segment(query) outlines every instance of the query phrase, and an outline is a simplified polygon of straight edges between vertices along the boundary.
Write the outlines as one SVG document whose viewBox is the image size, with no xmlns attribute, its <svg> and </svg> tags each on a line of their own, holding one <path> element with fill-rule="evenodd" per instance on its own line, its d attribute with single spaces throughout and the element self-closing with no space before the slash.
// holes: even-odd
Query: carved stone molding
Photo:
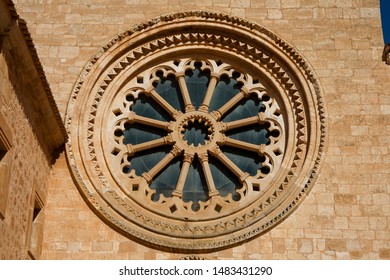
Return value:
<svg viewBox="0 0 390 280">
<path fill-rule="evenodd" d="M 323 156 L 326 133 L 324 106 L 319 84 L 309 65 L 295 49 L 271 32 L 251 22 L 222 14 L 196 11 L 167 15 L 137 26 L 113 38 L 86 65 L 73 90 L 66 113 L 66 128 L 70 138 L 66 146 L 69 165 L 80 191 L 86 200 L 105 221 L 121 232 L 141 240 L 153 246 L 187 251 L 214 250 L 243 242 L 275 226 L 293 212 L 313 186 Z"/>
</svg>

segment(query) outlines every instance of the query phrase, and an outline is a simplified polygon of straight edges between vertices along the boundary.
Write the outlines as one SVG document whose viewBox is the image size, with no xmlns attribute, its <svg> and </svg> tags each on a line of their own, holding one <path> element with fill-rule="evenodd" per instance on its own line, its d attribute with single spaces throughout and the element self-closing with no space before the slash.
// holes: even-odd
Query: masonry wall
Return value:
<svg viewBox="0 0 390 280">
<path fill-rule="evenodd" d="M 390 259 L 390 68 L 381 62 L 383 43 L 379 10 L 379 0 L 200 0 L 159 0 L 149 4 L 140 0 L 115 0 L 111 1 L 93 0 L 17 0 L 15 4 L 20 15 L 27 21 L 49 82 L 63 117 L 68 99 L 75 81 L 88 59 L 109 39 L 133 25 L 166 13 L 189 10 L 208 10 L 219 11 L 251 20 L 271 30 L 296 47 L 313 67 L 321 83 L 328 116 L 328 134 L 327 153 L 318 180 L 310 194 L 299 208 L 284 222 L 269 232 L 240 246 L 200 256 L 212 259 Z M 97 218 L 82 199 L 70 175 L 64 153 L 55 164 L 49 187 L 44 238 L 43 259 L 176 259 L 184 256 L 151 249 L 126 238 L 111 229 Z M 25 164 L 25 157 L 21 157 L 18 164 Z M 18 194 L 25 200 L 26 190 Z M 28 154 L 31 144 L 23 152 Z"/>
<path fill-rule="evenodd" d="M 39 193 L 42 201 L 46 202 L 47 182 L 50 175 L 50 164 L 39 143 L 23 107 L 21 99 L 35 93 L 35 89 L 23 86 L 31 83 L 32 72 L 35 66 L 32 62 L 21 58 L 30 56 L 22 36 L 18 33 L 16 25 L 13 25 L 6 38 L 1 38 L 0 59 L 0 112 L 2 116 L 0 123 L 0 128 L 8 127 L 8 136 L 11 143 L 11 148 L 7 153 L 10 158 L 9 162 L 10 174 L 5 186 L 7 188 L 5 210 L 0 221 L 0 259 L 26 259 L 39 257 L 39 249 L 35 251 L 36 242 L 41 243 L 41 235 L 38 229 L 33 233 L 32 218 L 32 210 L 34 202 L 35 193 Z M 0 1 L 0 30 L 4 31 L 11 19 L 7 8 Z M 44 212 L 42 208 L 40 224 L 42 224 Z M 35 238 L 29 239 L 32 234 L 38 234 Z M 29 248 L 34 253 L 28 256 Z M 0 177 L 1 182 L 6 178 Z M 35 86 L 38 82 L 34 80 Z M 25 73 L 24 70 L 31 70 Z"/>
</svg>

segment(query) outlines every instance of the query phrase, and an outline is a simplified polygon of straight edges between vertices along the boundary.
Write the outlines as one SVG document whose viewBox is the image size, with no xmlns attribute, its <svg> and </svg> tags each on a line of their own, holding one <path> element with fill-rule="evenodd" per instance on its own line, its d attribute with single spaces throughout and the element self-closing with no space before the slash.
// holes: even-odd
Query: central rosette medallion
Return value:
<svg viewBox="0 0 390 280">
<path fill-rule="evenodd" d="M 212 139 L 214 127 L 210 127 L 210 122 L 209 122 L 203 118 L 198 116 L 193 116 L 195 117 L 190 117 L 188 121 L 183 125 L 183 129 L 179 131 L 182 133 L 183 140 L 185 140 L 188 145 L 197 147 L 198 145 L 202 146 L 209 143 Z"/>
<path fill-rule="evenodd" d="M 174 128 L 174 134 L 176 134 L 177 143 L 181 148 L 185 152 L 193 154 L 202 154 L 207 153 L 207 150 L 216 147 L 216 140 L 220 137 L 220 133 L 219 133 L 221 129 L 220 124 L 207 113 L 198 111 L 192 111 L 194 112 L 185 113 L 176 121 L 177 127 Z"/>
</svg>

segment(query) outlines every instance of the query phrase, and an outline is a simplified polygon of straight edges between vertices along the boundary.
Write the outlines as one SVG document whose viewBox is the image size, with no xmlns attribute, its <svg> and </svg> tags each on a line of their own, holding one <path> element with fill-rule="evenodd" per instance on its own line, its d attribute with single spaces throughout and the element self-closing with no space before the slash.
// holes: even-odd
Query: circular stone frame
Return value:
<svg viewBox="0 0 390 280">
<path fill-rule="evenodd" d="M 194 252 L 216 250 L 236 245 L 252 238 L 270 229 L 288 217 L 304 199 L 312 187 L 317 176 L 324 153 L 326 130 L 324 103 L 317 78 L 304 58 L 290 45 L 270 31 L 252 22 L 220 13 L 193 11 L 169 14 L 136 26 L 116 36 L 102 47 L 83 69 L 74 87 L 68 104 L 65 123 L 69 138 L 66 147 L 66 154 L 72 175 L 80 192 L 93 211 L 110 226 L 127 236 L 161 249 Z M 221 60 L 242 73 L 249 73 L 264 84 L 268 95 L 277 100 L 283 120 L 282 134 L 284 138 L 282 153 L 277 162 L 273 162 L 273 171 L 267 177 L 245 179 L 246 200 L 223 208 L 217 204 L 219 210 L 211 215 L 206 211 L 190 217 L 163 212 L 167 209 L 150 201 L 144 201 L 145 197 L 139 194 L 145 183 L 127 185 L 121 181 L 121 174 L 116 174 L 117 166 L 113 166 L 106 138 L 112 134 L 113 120 L 113 100 L 123 93 L 128 83 L 138 75 L 159 64 L 182 58 L 190 58 L 194 60 Z M 214 122 L 212 114 L 202 113 L 200 120 Z M 206 144 L 196 150 L 207 149 Z M 214 151 L 204 151 L 213 155 Z M 184 124 L 189 122 L 184 117 Z"/>
</svg>

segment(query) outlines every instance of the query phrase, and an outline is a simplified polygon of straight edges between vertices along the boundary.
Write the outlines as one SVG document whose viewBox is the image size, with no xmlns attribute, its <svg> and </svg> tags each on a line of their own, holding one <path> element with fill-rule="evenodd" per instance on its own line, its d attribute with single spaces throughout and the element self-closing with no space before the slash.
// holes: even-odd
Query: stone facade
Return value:
<svg viewBox="0 0 390 280">
<path fill-rule="evenodd" d="M 42 248 L 43 228 L 47 195 L 47 181 L 50 175 L 50 168 L 63 147 L 66 137 L 63 125 L 48 86 L 25 23 L 17 14 L 11 2 L 1 1 L 0 6 L 0 116 L 0 142 L 1 146 L 0 169 L 0 195 L 1 199 L 0 212 L 0 259 L 34 259 L 40 257 Z"/>
<path fill-rule="evenodd" d="M 207 0 L 203 1 L 163 0 L 145 4 L 145 1 L 100 1 L 20 0 L 15 2 L 18 12 L 27 22 L 48 80 L 61 114 L 64 118 L 72 89 L 85 64 L 109 39 L 135 25 L 167 13 L 192 10 L 210 10 L 244 18 L 267 28 L 294 46 L 311 65 L 320 81 L 327 112 L 327 150 L 319 176 L 310 193 L 295 212 L 282 223 L 269 231 L 238 246 L 208 253 L 197 253 L 197 257 L 211 259 L 390 259 L 390 157 L 388 147 L 390 143 L 390 69 L 382 61 L 383 41 L 381 31 L 378 0 L 279 0 L 275 1 L 261 0 Z M 182 259 L 187 254 L 168 252 L 154 249 L 122 235 L 101 221 L 86 204 L 76 187 L 69 170 L 65 155 L 61 154 L 53 167 L 48 185 L 42 259 Z M 49 164 L 38 173 L 45 178 L 49 175 Z M 3 258 L 23 258 L 23 253 L 7 254 Z M 11 195 L 19 195 L 27 200 L 25 190 L 12 194 L 16 188 L 12 188 Z M 15 230 L 21 237 L 24 228 L 23 224 Z M 16 236 L 11 236 L 11 226 L 7 234 L 9 240 L 17 240 Z M 21 156 L 24 164 L 28 156 Z M 24 172 L 35 172 L 32 167 Z M 20 153 L 27 153 L 27 148 Z"/>
</svg>

